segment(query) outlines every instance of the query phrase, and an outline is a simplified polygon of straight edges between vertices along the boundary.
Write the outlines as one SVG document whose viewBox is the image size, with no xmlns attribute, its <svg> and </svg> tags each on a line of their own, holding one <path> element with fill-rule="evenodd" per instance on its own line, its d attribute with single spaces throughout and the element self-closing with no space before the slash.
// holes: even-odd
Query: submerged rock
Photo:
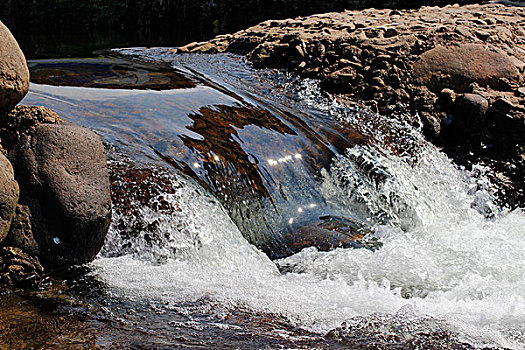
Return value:
<svg viewBox="0 0 525 350">
<path fill-rule="evenodd" d="M 16 41 L 7 27 L 0 21 L 0 109 L 0 113 L 9 111 L 22 100 L 27 93 L 29 88 L 29 73 L 25 58 Z"/>
<path fill-rule="evenodd" d="M 300 252 L 303 248 L 314 247 L 321 251 L 330 251 L 339 248 L 363 248 L 373 250 L 379 249 L 382 245 L 372 234 L 371 229 L 356 221 L 348 218 L 331 216 L 323 216 L 317 221 L 291 230 L 283 236 L 282 241 L 285 244 L 281 251 L 269 254 L 271 258 L 282 258 Z"/>
<path fill-rule="evenodd" d="M 30 212 L 29 219 L 34 240 L 30 245 L 20 247 L 28 250 L 38 246 L 38 255 L 44 265 L 57 268 L 89 262 L 94 258 L 102 246 L 109 226 L 111 215 L 111 202 L 109 188 L 109 179 L 103 145 L 98 136 L 89 130 L 77 126 L 44 124 L 38 126 L 28 135 L 23 135 L 20 142 L 10 154 L 15 166 L 15 171 L 20 183 L 22 195 L 20 203 L 27 206 Z M 14 230 L 10 239 L 19 242 L 30 241 L 30 237 L 20 237 L 21 231 Z M 29 220 L 22 220 L 19 227 L 28 227 L 22 223 Z M 21 214 L 25 212 L 22 207 L 18 209 Z"/>
<path fill-rule="evenodd" d="M 7 158 L 0 152 L 0 242 L 2 242 L 8 233 L 11 222 L 15 213 L 15 209 L 17 205 L 19 196 L 19 190 L 18 185 L 14 178 L 13 167 Z"/>
<path fill-rule="evenodd" d="M 244 54 L 257 67 L 285 68 L 304 77 L 321 79 L 321 88 L 330 93 L 344 93 L 345 98 L 366 101 L 375 111 L 389 115 L 403 115 L 409 124 L 421 126 L 425 136 L 440 147 L 457 162 L 468 167 L 480 163 L 489 164 L 515 184 L 501 192 L 504 201 L 509 202 L 508 194 L 521 192 L 524 170 L 522 157 L 524 144 L 525 101 L 523 94 L 525 52 L 523 42 L 525 7 L 505 6 L 491 2 L 464 6 L 422 7 L 412 10 L 397 10 L 393 12 L 375 9 L 327 13 L 280 21 L 267 21 L 225 37 L 219 37 L 203 43 L 192 43 L 174 52 L 230 52 Z M 514 108 L 496 102 L 499 97 L 513 103 Z M 522 207 L 525 202 L 525 195 L 519 194 L 517 200 Z M 455 93 L 463 96 L 455 103 Z"/>
</svg>

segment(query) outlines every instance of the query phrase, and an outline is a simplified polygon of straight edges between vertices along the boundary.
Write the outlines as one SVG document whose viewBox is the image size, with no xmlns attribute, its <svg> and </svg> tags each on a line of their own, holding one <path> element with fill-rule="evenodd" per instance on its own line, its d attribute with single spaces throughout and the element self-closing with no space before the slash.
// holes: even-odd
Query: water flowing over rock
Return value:
<svg viewBox="0 0 525 350">
<path fill-rule="evenodd" d="M 267 21 L 230 35 L 219 36 L 207 42 L 190 44 L 172 51 L 177 53 L 230 52 L 244 54 L 254 67 L 285 68 L 303 77 L 320 79 L 324 90 L 330 93 L 342 94 L 350 100 L 366 102 L 374 110 L 386 115 L 401 114 L 414 125 L 421 124 L 426 137 L 444 149 L 447 154 L 460 164 L 467 166 L 481 162 L 500 172 L 505 180 L 501 182 L 503 201 L 515 206 L 525 202 L 523 191 L 524 156 L 525 104 L 522 89 L 525 65 L 525 8 L 507 2 L 505 6 L 496 2 L 486 4 L 435 6 L 425 6 L 411 10 L 396 10 L 370 9 L 359 11 L 334 12 L 277 21 Z M 454 103 L 441 94 L 442 89 L 457 94 L 471 94 Z M 508 102 L 506 107 L 496 101 L 501 99 Z M 480 96 L 476 101 L 472 100 L 473 95 Z"/>
<path fill-rule="evenodd" d="M 70 265 L 81 264 L 91 261 L 102 247 L 111 218 L 111 202 L 109 192 L 109 182 L 103 145 L 97 135 L 87 129 L 68 125 L 53 125 L 46 124 L 37 126 L 29 135 L 23 135 L 20 142 L 10 155 L 14 161 L 16 174 L 19 179 L 23 196 L 21 202 L 30 208 L 34 239 L 38 247 L 39 255 L 44 265 L 55 267 L 66 267 Z"/>
<path fill-rule="evenodd" d="M 16 41 L 9 30 L 4 24 L 0 22 L 0 113 L 9 111 L 18 103 L 20 102 L 27 93 L 29 88 L 29 73 L 25 58 Z"/>
</svg>

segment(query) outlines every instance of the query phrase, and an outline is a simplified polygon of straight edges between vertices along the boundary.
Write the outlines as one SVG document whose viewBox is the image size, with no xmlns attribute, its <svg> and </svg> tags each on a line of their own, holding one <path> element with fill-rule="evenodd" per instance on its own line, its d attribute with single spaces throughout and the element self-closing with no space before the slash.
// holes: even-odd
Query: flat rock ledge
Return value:
<svg viewBox="0 0 525 350">
<path fill-rule="evenodd" d="M 378 10 L 348 11 L 282 20 L 270 20 L 231 35 L 221 35 L 207 42 L 194 43 L 172 50 L 176 53 L 217 53 L 228 52 L 246 55 L 255 68 L 285 68 L 301 76 L 321 79 L 324 91 L 345 95 L 349 101 L 367 101 L 382 113 L 401 115 L 419 115 L 426 136 L 461 164 L 484 163 L 496 170 L 496 180 L 501 186 L 504 201 L 514 206 L 525 204 L 524 184 L 525 174 L 525 7 L 511 6 L 495 3 L 481 5 L 425 7 L 415 10 Z M 418 124 L 418 118 L 410 121 Z"/>
</svg>

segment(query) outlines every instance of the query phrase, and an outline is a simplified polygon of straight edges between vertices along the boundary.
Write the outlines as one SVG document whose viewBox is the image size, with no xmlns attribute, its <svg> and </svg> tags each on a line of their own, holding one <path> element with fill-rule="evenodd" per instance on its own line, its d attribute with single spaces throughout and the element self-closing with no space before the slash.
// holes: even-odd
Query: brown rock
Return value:
<svg viewBox="0 0 525 350">
<path fill-rule="evenodd" d="M 489 105 L 488 101 L 483 97 L 479 95 L 467 93 L 467 94 L 460 95 L 456 98 L 455 103 L 455 116 L 469 123 L 473 123 L 477 126 L 481 126 L 484 121 L 484 117 L 487 112 Z"/>
<path fill-rule="evenodd" d="M 0 284 L 24 288 L 29 288 L 36 287 L 43 277 L 44 271 L 38 259 L 30 256 L 18 248 L 12 247 L 2 247 L 0 250 Z"/>
<path fill-rule="evenodd" d="M 477 37 L 482 40 L 485 41 L 491 37 L 490 33 L 485 31 L 479 30 L 477 30 L 474 32 Z"/>
<path fill-rule="evenodd" d="M 20 183 L 22 196 L 19 203 L 29 206 L 34 238 L 38 245 L 39 257 L 44 264 L 51 267 L 62 267 L 89 262 L 94 258 L 102 246 L 109 226 L 111 215 L 111 202 L 109 188 L 109 179 L 103 145 L 98 136 L 89 130 L 74 126 L 44 124 L 38 126 L 28 135 L 23 135 L 20 142 L 10 154 Z"/>
<path fill-rule="evenodd" d="M 19 197 L 19 188 L 17 183 L 14 178 L 13 167 L 7 158 L 0 152 L 0 242 L 2 242 L 8 233 L 15 211 Z"/>
<path fill-rule="evenodd" d="M 450 89 L 446 88 L 440 92 L 439 96 L 439 100 L 443 108 L 448 109 L 450 109 L 453 105 L 455 101 L 456 97 L 456 95 L 454 91 Z"/>
<path fill-rule="evenodd" d="M 506 113 L 507 113 L 514 109 L 515 107 L 511 102 L 503 98 L 498 98 L 492 105 L 492 107 L 501 112 Z"/>
<path fill-rule="evenodd" d="M 524 72 L 525 70 L 525 62 L 522 61 L 513 56 L 509 58 L 514 64 L 516 67 L 520 72 Z"/>
<path fill-rule="evenodd" d="M 16 143 L 20 140 L 21 135 L 29 133 L 32 130 L 38 125 L 43 124 L 59 124 L 64 121 L 58 116 L 58 114 L 45 107 L 39 106 L 26 106 L 18 105 L 10 112 L 0 116 L 0 138 L 4 147 L 8 150 L 12 149 Z"/>
<path fill-rule="evenodd" d="M 388 38 L 393 37 L 399 35 L 399 31 L 397 29 L 393 28 L 388 28 L 384 33 L 384 38 Z"/>
<path fill-rule="evenodd" d="M 29 88 L 29 73 L 25 58 L 16 41 L 7 27 L 0 22 L 0 113 L 6 112 L 12 109 L 15 105 L 19 103 L 27 93 Z"/>
<path fill-rule="evenodd" d="M 506 54 L 489 50 L 482 45 L 474 44 L 466 44 L 461 46 L 446 48 L 441 45 L 422 54 L 420 60 L 414 65 L 414 79 L 429 87 L 429 89 L 436 92 L 448 87 L 458 92 L 467 92 L 471 83 L 476 83 L 481 86 L 485 86 L 489 85 L 495 88 L 499 87 L 501 77 L 516 82 L 520 82 L 520 75 L 515 65 Z"/>
<path fill-rule="evenodd" d="M 4 242 L 6 246 L 23 247 L 25 252 L 34 256 L 39 254 L 38 244 L 34 238 L 32 224 L 32 216 L 28 205 L 23 205 L 19 204 L 16 208 L 15 214 L 13 218 L 9 232 Z"/>
<path fill-rule="evenodd" d="M 473 36 L 471 30 L 467 27 L 463 25 L 458 25 L 455 30 L 455 32 L 463 36 L 468 38 L 472 38 Z"/>
<path fill-rule="evenodd" d="M 327 88 L 336 88 L 340 89 L 345 87 L 349 85 L 353 82 L 356 77 L 356 72 L 354 68 L 350 67 L 346 67 L 332 73 L 323 81 L 323 85 Z"/>
</svg>

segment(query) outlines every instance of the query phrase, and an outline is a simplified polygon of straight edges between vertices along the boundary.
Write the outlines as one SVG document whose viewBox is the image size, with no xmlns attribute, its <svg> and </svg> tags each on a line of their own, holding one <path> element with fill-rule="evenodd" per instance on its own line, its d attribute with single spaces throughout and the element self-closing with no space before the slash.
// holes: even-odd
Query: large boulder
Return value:
<svg viewBox="0 0 525 350">
<path fill-rule="evenodd" d="M 7 158 L 0 152 L 0 242 L 2 242 L 6 236 L 9 230 L 11 222 L 13 218 L 19 197 L 19 188 L 14 176 L 13 167 Z"/>
<path fill-rule="evenodd" d="M 465 44 L 457 47 L 450 47 L 438 46 L 422 54 L 419 61 L 414 65 L 414 78 L 417 82 L 427 86 L 431 91 L 438 92 L 445 88 L 450 88 L 457 92 L 468 92 L 471 83 L 476 83 L 481 86 L 490 86 L 494 88 L 500 88 L 508 82 L 520 83 L 520 74 L 516 66 L 507 54 L 496 50 L 491 50 L 480 44 Z"/>
<path fill-rule="evenodd" d="M 27 93 L 29 88 L 29 72 L 24 55 L 8 28 L 4 24 L 0 22 L 0 113 L 6 112 L 12 109 L 15 105 L 19 103 Z"/>
<path fill-rule="evenodd" d="M 31 250 L 37 245 L 39 258 L 46 267 L 60 268 L 92 261 L 103 245 L 110 222 L 111 214 L 110 184 L 103 145 L 99 137 L 91 131 L 77 126 L 65 125 L 41 124 L 27 135 L 22 135 L 19 143 L 10 153 L 20 185 L 22 194 L 19 203 L 29 208 L 29 213 L 21 207 L 19 211 L 27 220 L 21 220 L 22 225 L 14 225 L 27 228 L 30 223 L 33 237 L 16 237 L 19 232 L 11 232 L 15 237 L 10 237 L 10 241 L 18 243 L 34 239 L 33 246 L 19 248 Z"/>
</svg>

